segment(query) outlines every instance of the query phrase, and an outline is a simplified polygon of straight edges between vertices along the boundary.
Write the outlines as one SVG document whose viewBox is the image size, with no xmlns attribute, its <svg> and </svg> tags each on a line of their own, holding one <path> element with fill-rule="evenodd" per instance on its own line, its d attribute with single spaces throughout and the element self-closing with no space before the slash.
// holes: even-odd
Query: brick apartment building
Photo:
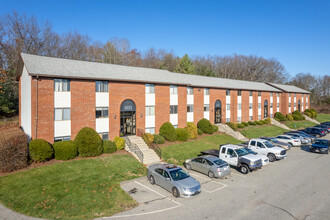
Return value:
<svg viewBox="0 0 330 220">
<path fill-rule="evenodd" d="M 158 133 L 161 125 L 165 122 L 170 122 L 176 127 L 185 127 L 187 122 L 197 122 L 204 117 L 213 123 L 240 122 L 252 120 L 258 120 L 273 116 L 275 112 L 279 111 L 286 114 L 296 110 L 302 111 L 309 107 L 309 92 L 294 86 L 236 80 L 185 74 L 173 73 L 166 70 L 143 68 L 57 58 L 26 54 L 22 53 L 19 67 L 19 113 L 20 124 L 24 130 L 32 139 L 41 138 L 51 143 L 55 141 L 74 139 L 80 129 L 87 126 L 94 129 L 105 139 L 112 139 L 117 136 L 135 134 L 139 128 L 150 133 Z"/>
</svg>

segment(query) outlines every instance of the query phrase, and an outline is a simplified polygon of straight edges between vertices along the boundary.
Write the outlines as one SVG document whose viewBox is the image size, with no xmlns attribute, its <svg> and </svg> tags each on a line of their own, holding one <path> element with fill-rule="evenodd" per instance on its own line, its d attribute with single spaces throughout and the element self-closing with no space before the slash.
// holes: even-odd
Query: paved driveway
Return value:
<svg viewBox="0 0 330 220">
<path fill-rule="evenodd" d="M 204 175 L 191 171 L 191 175 L 201 181 L 203 190 L 201 194 L 191 198 L 174 198 L 170 193 L 155 185 L 151 185 L 147 180 L 146 177 L 123 183 L 122 187 L 132 195 L 140 204 L 137 208 L 109 217 L 102 219 L 155 219 L 159 220 L 164 219 L 269 219 L 330 219 L 330 189 L 329 185 L 330 179 L 330 155 L 325 155 L 309 152 L 307 147 L 294 148 L 288 152 L 288 159 L 277 161 L 266 166 L 260 170 L 247 175 L 243 175 L 234 170 L 229 178 L 225 179 L 211 179 Z M 330 134 L 324 138 L 330 139 Z"/>
</svg>

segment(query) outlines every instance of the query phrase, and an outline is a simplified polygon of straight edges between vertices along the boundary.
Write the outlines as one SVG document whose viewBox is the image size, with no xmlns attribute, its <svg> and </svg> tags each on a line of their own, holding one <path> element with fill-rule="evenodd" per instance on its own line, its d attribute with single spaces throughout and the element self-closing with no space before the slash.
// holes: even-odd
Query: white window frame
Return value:
<svg viewBox="0 0 330 220">
<path fill-rule="evenodd" d="M 54 121 L 66 121 L 71 120 L 71 108 L 54 108 Z M 69 110 L 69 119 L 64 119 L 64 110 Z M 61 110 L 61 116 L 60 118 L 62 119 L 56 119 L 56 110 Z"/>
<path fill-rule="evenodd" d="M 148 94 L 155 94 L 155 84 L 145 84 L 145 93 Z"/>
<path fill-rule="evenodd" d="M 145 106 L 145 115 L 148 116 L 154 116 L 155 114 L 155 106 Z"/>
</svg>

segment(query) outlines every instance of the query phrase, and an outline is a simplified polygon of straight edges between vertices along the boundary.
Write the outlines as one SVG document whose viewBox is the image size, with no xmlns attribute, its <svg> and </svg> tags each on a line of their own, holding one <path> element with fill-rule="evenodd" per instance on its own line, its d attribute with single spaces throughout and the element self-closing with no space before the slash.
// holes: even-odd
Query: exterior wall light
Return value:
<svg viewBox="0 0 330 220">
<path fill-rule="evenodd" d="M 141 112 L 140 115 L 141 119 L 143 116 L 143 114 Z"/>
<path fill-rule="evenodd" d="M 113 117 L 115 118 L 113 119 L 116 119 L 117 115 L 115 113 Z"/>
</svg>

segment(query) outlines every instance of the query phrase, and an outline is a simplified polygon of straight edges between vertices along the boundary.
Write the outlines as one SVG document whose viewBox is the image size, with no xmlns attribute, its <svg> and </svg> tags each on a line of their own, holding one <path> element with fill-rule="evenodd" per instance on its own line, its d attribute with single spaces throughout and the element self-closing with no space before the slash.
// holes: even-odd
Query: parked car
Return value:
<svg viewBox="0 0 330 220">
<path fill-rule="evenodd" d="M 301 130 L 297 130 L 299 131 L 290 131 L 290 132 L 302 134 L 306 136 L 307 137 L 311 138 L 312 142 L 314 142 L 316 138 L 314 135 L 308 134 L 305 132 Z M 285 133 L 287 133 L 286 131 Z"/>
<path fill-rule="evenodd" d="M 151 184 L 156 184 L 162 187 L 173 194 L 174 197 L 187 197 L 195 195 L 201 193 L 201 187 L 200 183 L 181 168 L 175 165 L 169 164 L 156 164 L 148 166 L 147 177 Z"/>
<path fill-rule="evenodd" d="M 249 141 L 248 148 L 260 154 L 264 155 L 268 157 L 270 162 L 273 162 L 277 160 L 278 159 L 284 159 L 287 157 L 286 150 L 280 147 L 278 147 L 274 145 L 270 142 L 266 140 L 262 139 L 252 139 Z"/>
<path fill-rule="evenodd" d="M 260 137 L 260 139 L 262 139 L 266 140 L 270 142 L 276 146 L 281 147 L 286 150 L 289 150 L 293 147 L 289 144 L 284 142 L 279 141 L 277 138 L 273 137 Z"/>
<path fill-rule="evenodd" d="M 330 145 L 330 141 L 328 140 L 321 139 L 317 139 L 312 145 L 310 148 L 311 153 L 312 152 L 316 152 L 328 154 L 329 152 Z"/>
<path fill-rule="evenodd" d="M 294 137 L 287 135 L 279 135 L 276 137 L 279 141 L 284 142 L 289 144 L 293 147 L 299 147 L 301 144 L 300 140 Z"/>
<path fill-rule="evenodd" d="M 302 134 L 296 133 L 292 133 L 288 132 L 290 133 L 286 133 L 286 135 L 292 136 L 300 139 L 301 143 L 305 145 L 313 143 L 312 142 L 312 140 L 310 138 L 306 137 L 305 138 Z"/>
<path fill-rule="evenodd" d="M 207 175 L 211 178 L 221 178 L 230 174 L 230 167 L 226 162 L 222 160 L 217 157 L 209 155 L 206 155 L 198 157 L 191 159 L 189 159 L 184 162 L 184 166 L 189 170 L 194 170 L 203 173 Z"/>
<path fill-rule="evenodd" d="M 302 131 L 308 134 L 314 135 L 314 136 L 318 138 L 322 136 L 325 136 L 326 135 L 324 131 L 318 128 L 312 127 L 308 128 L 307 128 L 303 130 Z"/>
<path fill-rule="evenodd" d="M 257 153 L 250 149 L 246 147 L 245 149 L 251 154 L 256 155 L 260 157 L 262 161 L 262 166 L 268 165 L 269 163 L 269 158 L 267 156 L 260 154 Z"/>
<path fill-rule="evenodd" d="M 236 145 L 228 144 L 224 145 L 220 145 L 219 150 L 214 149 L 203 151 L 200 153 L 203 155 L 211 155 L 216 156 L 228 163 L 230 165 L 239 169 L 243 174 L 247 174 L 251 171 L 258 169 L 262 167 L 262 162 L 261 158 L 256 155 L 249 154 L 244 147 Z"/>
<path fill-rule="evenodd" d="M 320 124 L 313 127 L 315 127 L 320 128 L 324 130 L 328 133 L 330 132 L 330 124 L 329 126 L 324 124 L 322 124 L 324 125 Z"/>
<path fill-rule="evenodd" d="M 326 122 L 319 123 L 322 125 L 326 125 L 330 126 L 330 121 Z"/>
</svg>

